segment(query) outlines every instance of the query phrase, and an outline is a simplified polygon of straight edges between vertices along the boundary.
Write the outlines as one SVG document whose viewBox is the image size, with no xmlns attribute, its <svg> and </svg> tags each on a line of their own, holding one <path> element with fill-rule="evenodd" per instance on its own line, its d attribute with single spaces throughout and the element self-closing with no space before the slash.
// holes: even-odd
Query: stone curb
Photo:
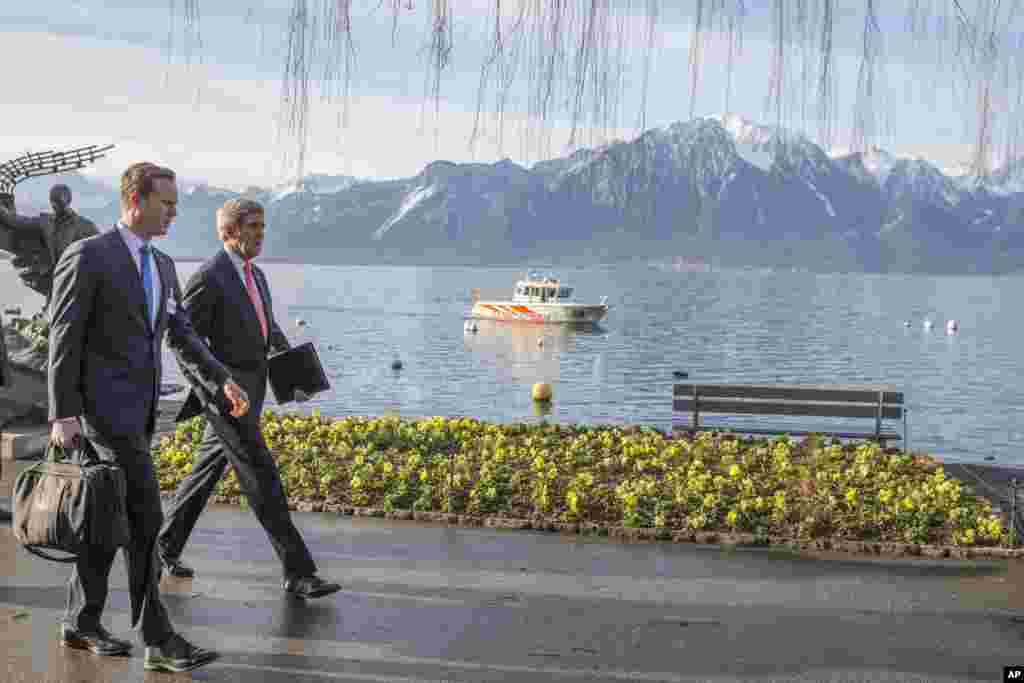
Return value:
<svg viewBox="0 0 1024 683">
<path fill-rule="evenodd" d="M 968 547 L 838 539 L 797 539 L 769 536 L 759 536 L 749 533 L 638 528 L 582 522 L 566 522 L 538 516 L 533 518 L 517 518 L 403 510 L 386 511 L 382 508 L 362 507 L 333 503 L 302 501 L 289 504 L 292 511 L 334 513 L 346 516 L 442 523 L 455 526 L 544 531 L 575 535 L 598 535 L 630 542 L 665 541 L 736 547 L 771 547 L 802 551 L 828 551 L 879 557 L 916 557 L 938 559 L 1024 559 L 1024 548 L 1009 548 L 986 546 L 972 546 Z M 238 505 L 239 497 L 212 496 L 211 502 Z"/>
</svg>

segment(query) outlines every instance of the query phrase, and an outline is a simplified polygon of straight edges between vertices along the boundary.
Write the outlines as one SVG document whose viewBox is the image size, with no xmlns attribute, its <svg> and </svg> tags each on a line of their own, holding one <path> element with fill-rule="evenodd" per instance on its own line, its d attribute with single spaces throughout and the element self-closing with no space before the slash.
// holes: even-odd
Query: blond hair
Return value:
<svg viewBox="0 0 1024 683">
<path fill-rule="evenodd" d="M 228 240 L 227 229 L 233 226 L 239 225 L 252 213 L 265 213 L 263 206 L 257 201 L 246 198 L 234 198 L 226 201 L 216 212 L 216 225 L 219 238 L 223 241 Z"/>
</svg>

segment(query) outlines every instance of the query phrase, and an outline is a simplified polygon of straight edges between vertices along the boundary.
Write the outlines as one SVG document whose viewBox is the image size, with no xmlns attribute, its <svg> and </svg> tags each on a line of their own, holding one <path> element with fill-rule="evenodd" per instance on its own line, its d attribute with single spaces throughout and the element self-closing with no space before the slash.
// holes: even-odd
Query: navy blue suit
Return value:
<svg viewBox="0 0 1024 683">
<path fill-rule="evenodd" d="M 121 465 L 127 478 L 127 509 L 132 528 L 131 544 L 124 550 L 130 582 L 133 627 L 139 627 L 145 645 L 160 645 L 173 631 L 159 596 L 160 567 L 155 560 L 155 543 L 162 521 L 159 487 L 151 452 L 161 378 L 161 345 L 166 331 L 170 345 L 211 396 L 224 395 L 221 388 L 230 377 L 228 370 L 216 360 L 196 334 L 181 306 L 181 294 L 174 263 L 166 254 L 152 249 L 161 291 L 155 326 L 149 320 L 141 276 L 127 244 L 116 228 L 69 245 L 56 265 L 49 315 L 51 322 L 49 353 L 49 419 L 80 416 L 83 435 L 91 442 L 100 458 Z M 106 601 L 109 572 L 116 553 L 92 552 L 80 557 L 70 582 L 66 621 L 74 629 L 88 633 L 97 627 Z M 229 410 L 226 397 L 220 402 L 220 410 Z"/>
<path fill-rule="evenodd" d="M 198 335 L 207 340 L 213 355 L 229 369 L 233 377 L 246 392 L 250 401 L 249 413 L 239 419 L 210 409 L 209 398 L 201 383 L 193 383 L 193 389 L 176 420 L 185 420 L 201 413 L 207 418 L 207 426 L 191 472 L 182 480 L 168 509 L 159 540 L 160 551 L 167 559 L 178 559 L 210 496 L 230 463 L 236 472 L 242 492 L 267 534 L 281 562 L 285 579 L 310 576 L 316 573 L 316 566 L 305 543 L 292 520 L 284 487 L 275 461 L 262 435 L 260 422 L 267 386 L 268 352 L 287 350 L 290 343 L 274 319 L 269 288 L 261 270 L 253 266 L 253 279 L 260 296 L 268 325 L 268 338 L 264 338 L 258 317 L 238 270 L 224 249 L 199 268 L 186 285 L 184 306 Z M 183 360 L 183 370 L 187 377 L 191 372 Z"/>
</svg>

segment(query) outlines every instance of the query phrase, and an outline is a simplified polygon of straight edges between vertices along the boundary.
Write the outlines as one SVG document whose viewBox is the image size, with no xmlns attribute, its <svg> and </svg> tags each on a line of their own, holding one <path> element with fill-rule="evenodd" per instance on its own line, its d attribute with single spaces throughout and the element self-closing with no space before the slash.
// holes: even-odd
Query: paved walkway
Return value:
<svg viewBox="0 0 1024 683">
<path fill-rule="evenodd" d="M 281 595 L 277 559 L 250 511 L 214 505 L 202 517 L 184 556 L 198 571 L 195 580 L 164 579 L 164 595 L 174 623 L 197 642 L 223 651 L 221 662 L 185 675 L 144 674 L 140 645 L 131 657 L 111 660 L 62 649 L 56 644 L 56 626 L 64 605 L 68 567 L 38 560 L 16 547 L 8 525 L 0 527 L 0 680 L 12 683 L 199 680 L 247 683 L 257 681 L 420 683 L 442 681 L 547 683 L 553 681 L 997 681 L 1004 665 L 1024 664 L 1024 571 L 1022 563 L 850 559 L 798 556 L 784 552 L 663 544 L 618 544 L 603 540 L 525 532 L 455 528 L 312 513 L 294 513 L 324 576 L 344 582 L 345 591 L 325 599 L 298 604 Z M 128 635 L 128 589 L 122 560 L 116 561 L 105 624 L 117 634 Z"/>
<path fill-rule="evenodd" d="M 35 559 L 16 546 L 8 523 L 0 523 L 0 682 L 21 683 L 196 680 L 247 683 L 256 681 L 420 683 L 449 681 L 546 683 L 553 681 L 997 681 L 1004 665 L 1024 665 L 1024 562 L 888 560 L 653 543 L 621 544 L 602 539 L 497 530 L 466 529 L 311 513 L 294 513 L 324 576 L 341 581 L 346 589 L 332 597 L 303 604 L 285 598 L 280 589 L 279 565 L 265 536 L 250 511 L 213 505 L 201 519 L 183 558 L 198 570 L 195 580 L 164 579 L 164 597 L 176 626 L 199 644 L 222 650 L 222 661 L 195 672 L 175 676 L 143 672 L 140 644 L 130 658 L 104 659 L 58 647 L 56 625 L 62 613 L 69 567 Z M 123 561 L 116 561 L 105 624 L 119 635 L 129 636 L 127 585 Z M 994 497 L 1014 471 L 994 467 L 946 467 Z M 30 463 L 22 461 L 4 469 L 0 492 L 9 493 L 16 473 Z"/>
</svg>

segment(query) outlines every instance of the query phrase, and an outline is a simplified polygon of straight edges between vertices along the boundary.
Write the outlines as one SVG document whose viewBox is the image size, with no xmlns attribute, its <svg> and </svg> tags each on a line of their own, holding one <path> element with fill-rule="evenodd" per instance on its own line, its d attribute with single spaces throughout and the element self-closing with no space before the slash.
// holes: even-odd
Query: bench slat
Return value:
<svg viewBox="0 0 1024 683">
<path fill-rule="evenodd" d="M 837 432 L 826 430 L 794 430 L 786 428 L 771 429 L 759 428 L 747 428 L 742 426 L 728 425 L 705 425 L 695 428 L 688 424 L 676 424 L 672 426 L 674 432 L 702 431 L 711 431 L 723 433 L 779 435 L 787 434 L 795 436 L 806 436 L 814 434 L 844 438 L 852 438 L 890 440 L 901 440 L 903 436 L 894 432 L 883 432 L 876 437 L 876 433 L 860 432 Z"/>
<path fill-rule="evenodd" d="M 904 400 L 904 393 L 889 385 L 800 385 L 716 384 L 704 384 L 686 383 L 674 385 L 674 397 L 692 397 L 695 386 L 703 404 L 704 398 L 743 398 L 773 400 L 799 400 L 819 402 L 840 401 L 867 403 L 878 403 L 878 391 L 884 391 L 883 403 L 894 404 L 902 404 Z"/>
<path fill-rule="evenodd" d="M 735 399 L 729 400 L 705 398 L 701 395 L 696 403 L 701 414 L 712 413 L 747 414 L 864 418 L 876 418 L 878 411 L 878 405 L 847 403 L 791 403 Z M 673 402 L 673 408 L 675 412 L 693 413 L 695 400 L 676 398 Z M 897 406 L 882 406 L 882 419 L 902 419 L 902 408 Z"/>
</svg>

